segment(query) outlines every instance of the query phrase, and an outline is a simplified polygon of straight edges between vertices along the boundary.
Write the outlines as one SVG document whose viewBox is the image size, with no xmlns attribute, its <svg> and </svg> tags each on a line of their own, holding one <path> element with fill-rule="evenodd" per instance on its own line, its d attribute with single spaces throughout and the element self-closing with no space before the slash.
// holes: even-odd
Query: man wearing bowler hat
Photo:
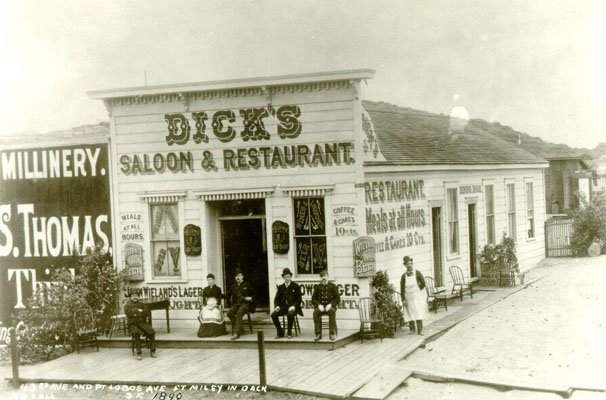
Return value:
<svg viewBox="0 0 606 400">
<path fill-rule="evenodd" d="M 288 339 L 292 339 L 292 326 L 293 328 L 295 314 L 303 316 L 301 305 L 302 300 L 300 286 L 296 283 L 292 281 L 292 274 L 289 268 L 284 268 L 281 276 L 284 280 L 284 283 L 278 286 L 278 289 L 274 299 L 274 309 L 271 314 L 271 318 L 277 331 L 276 339 L 283 338 L 284 336 L 284 330 L 279 321 L 279 316 L 287 314 L 287 335 Z"/>
<path fill-rule="evenodd" d="M 424 291 L 425 287 L 425 283 L 423 275 L 413 267 L 413 259 L 408 256 L 404 256 L 403 261 L 406 271 L 401 277 L 400 287 L 404 314 L 404 318 L 409 322 L 409 328 L 411 334 L 417 333 L 423 336 L 423 321 L 427 307 L 426 299 L 427 297 Z"/>
<path fill-rule="evenodd" d="M 322 335 L 321 316 L 324 314 L 328 314 L 329 318 L 329 332 L 331 340 L 335 340 L 337 330 L 336 319 L 336 311 L 337 307 L 340 302 L 340 295 L 337 286 L 333 283 L 328 281 L 328 271 L 323 269 L 320 273 L 321 281 L 319 284 L 314 286 L 314 290 L 312 296 L 312 304 L 314 308 L 313 314 L 315 334 L 315 341 L 322 340 Z"/>
</svg>

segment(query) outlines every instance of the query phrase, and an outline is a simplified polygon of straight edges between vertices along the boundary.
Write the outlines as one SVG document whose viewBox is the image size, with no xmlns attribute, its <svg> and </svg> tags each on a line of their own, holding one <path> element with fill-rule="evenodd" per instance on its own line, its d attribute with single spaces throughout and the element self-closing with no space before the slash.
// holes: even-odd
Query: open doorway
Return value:
<svg viewBox="0 0 606 400">
<path fill-rule="evenodd" d="M 269 309 L 269 291 L 267 249 L 265 234 L 265 219 L 261 217 L 241 218 L 221 220 L 222 250 L 223 255 L 224 283 L 227 292 L 235 281 L 235 271 L 239 268 L 244 273 L 244 278 L 253 288 L 255 292 L 255 302 L 258 309 Z"/>
<path fill-rule="evenodd" d="M 432 207 L 432 226 L 433 262 L 434 278 L 436 286 L 443 286 L 444 283 L 442 273 L 443 269 L 442 262 L 442 233 L 441 216 L 441 207 Z"/>
</svg>

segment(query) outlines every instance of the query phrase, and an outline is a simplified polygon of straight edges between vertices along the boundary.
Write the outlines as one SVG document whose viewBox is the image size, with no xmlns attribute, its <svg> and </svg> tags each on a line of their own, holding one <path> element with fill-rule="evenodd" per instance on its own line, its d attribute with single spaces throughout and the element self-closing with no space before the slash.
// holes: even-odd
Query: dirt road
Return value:
<svg viewBox="0 0 606 400">
<path fill-rule="evenodd" d="M 545 274 L 543 278 L 533 283 L 524 289 L 464 321 L 430 344 L 412 354 L 404 363 L 436 371 L 456 371 L 523 381 L 576 386 L 603 386 L 606 379 L 606 255 L 595 258 L 572 258 L 544 260 L 533 273 Z M 408 388 L 398 389 L 389 399 L 423 399 L 427 398 L 458 399 L 490 398 L 495 399 L 560 399 L 559 395 L 534 392 L 515 391 L 503 393 L 490 388 L 459 384 L 438 384 L 411 379 Z M 604 393 L 575 391 L 572 399 L 586 399 L 606 398 Z"/>
</svg>

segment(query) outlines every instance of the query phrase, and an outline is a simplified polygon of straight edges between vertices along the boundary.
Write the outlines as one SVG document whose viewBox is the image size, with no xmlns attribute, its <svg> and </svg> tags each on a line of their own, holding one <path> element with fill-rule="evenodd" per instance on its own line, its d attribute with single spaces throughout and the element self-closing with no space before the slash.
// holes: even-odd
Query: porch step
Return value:
<svg viewBox="0 0 606 400">
<path fill-rule="evenodd" d="M 336 340 L 331 342 L 326 334 L 322 340 L 315 342 L 313 332 L 304 331 L 299 336 L 295 336 L 291 339 L 284 338 L 274 339 L 276 333 L 272 324 L 268 329 L 261 329 L 253 327 L 254 333 L 249 333 L 247 327 L 246 334 L 235 340 L 230 340 L 230 334 L 214 338 L 200 338 L 196 337 L 197 329 L 178 328 L 172 329 L 170 334 L 163 331 L 156 331 L 156 344 L 158 348 L 205 349 L 257 349 L 257 331 L 260 330 L 264 332 L 265 349 L 297 349 L 320 350 L 333 350 L 346 345 L 358 339 L 358 330 L 340 330 Z M 131 348 L 131 339 L 120 332 L 118 335 L 114 334 L 111 339 L 104 337 L 98 337 L 99 347 L 116 348 Z M 232 330 L 228 326 L 228 333 Z"/>
</svg>

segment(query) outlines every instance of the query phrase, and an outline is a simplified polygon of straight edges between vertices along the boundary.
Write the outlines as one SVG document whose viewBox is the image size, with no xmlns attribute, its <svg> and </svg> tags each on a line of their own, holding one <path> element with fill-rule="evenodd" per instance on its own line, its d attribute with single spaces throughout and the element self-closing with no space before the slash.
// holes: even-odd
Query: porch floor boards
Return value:
<svg viewBox="0 0 606 400">
<path fill-rule="evenodd" d="M 158 349 L 158 358 L 151 358 L 147 350 L 143 350 L 143 361 L 132 356 L 130 349 L 118 348 L 101 348 L 99 352 L 91 348 L 85 348 L 78 354 L 71 354 L 43 364 L 20 367 L 20 376 L 23 381 L 61 382 L 66 383 L 139 384 L 145 385 L 206 384 L 259 385 L 258 349 Z M 377 374 L 376 365 L 396 362 L 422 344 L 422 338 L 412 337 L 405 339 L 385 339 L 381 344 L 377 339 L 363 344 L 356 342 L 332 351 L 315 351 L 291 349 L 266 349 L 267 383 L 271 388 L 315 395 L 333 397 L 348 397 Z"/>
</svg>

